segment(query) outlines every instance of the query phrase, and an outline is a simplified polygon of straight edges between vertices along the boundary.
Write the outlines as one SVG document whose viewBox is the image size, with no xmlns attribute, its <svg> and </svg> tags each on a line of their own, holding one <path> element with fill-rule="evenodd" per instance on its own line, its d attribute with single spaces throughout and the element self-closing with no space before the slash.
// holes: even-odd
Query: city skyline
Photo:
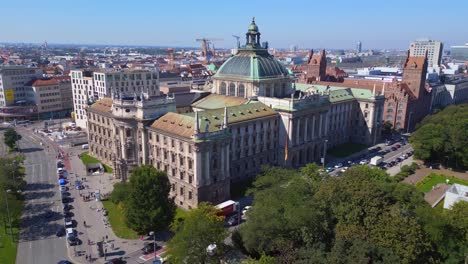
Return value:
<svg viewBox="0 0 468 264">
<path fill-rule="evenodd" d="M 410 42 L 421 37 L 426 37 L 444 42 L 446 47 L 467 42 L 468 29 L 463 26 L 463 13 L 468 4 L 460 1 L 458 5 L 441 5 L 435 1 L 394 1 L 377 5 L 367 0 L 355 2 L 335 1 L 333 7 L 327 3 L 311 3 L 300 1 L 294 5 L 286 5 L 278 1 L 261 2 L 237 1 L 235 5 L 220 4 L 215 1 L 207 1 L 204 5 L 183 1 L 176 4 L 165 2 L 156 4 L 149 1 L 140 1 L 136 4 L 116 1 L 103 1 L 96 3 L 89 1 L 80 2 L 80 5 L 64 3 L 53 0 L 45 2 L 26 1 L 21 4 L 13 2 L 3 3 L 4 11 L 0 23 L 11 26 L 3 27 L 0 42 L 17 43 L 41 43 L 45 41 L 52 43 L 92 45 L 123 45 L 196 47 L 200 45 L 194 39 L 204 37 L 225 39 L 215 44 L 220 48 L 233 48 L 236 42 L 232 35 L 240 35 L 242 40 L 251 19 L 254 15 L 262 35 L 262 41 L 269 41 L 270 47 L 285 48 L 295 44 L 300 48 L 322 47 L 329 49 L 355 49 L 357 41 L 362 41 L 364 50 L 371 49 L 407 49 Z M 445 14 L 450 15 L 447 19 L 451 23 L 427 23 L 432 18 L 439 18 Z M 39 21 L 39 30 L 31 27 L 31 21 Z"/>
</svg>

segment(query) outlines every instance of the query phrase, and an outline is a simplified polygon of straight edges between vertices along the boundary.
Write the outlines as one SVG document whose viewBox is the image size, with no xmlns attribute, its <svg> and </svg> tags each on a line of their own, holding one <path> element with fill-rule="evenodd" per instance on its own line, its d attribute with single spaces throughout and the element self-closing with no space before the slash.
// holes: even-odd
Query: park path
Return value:
<svg viewBox="0 0 468 264">
<path fill-rule="evenodd" d="M 435 169 L 427 168 L 423 165 L 421 161 L 416 162 L 420 165 L 420 169 L 416 170 L 415 174 L 411 175 L 404 179 L 404 182 L 411 184 L 415 184 L 431 173 L 443 174 L 465 180 L 468 180 L 468 173 L 466 172 L 459 172 L 451 170 L 444 168 Z"/>
</svg>

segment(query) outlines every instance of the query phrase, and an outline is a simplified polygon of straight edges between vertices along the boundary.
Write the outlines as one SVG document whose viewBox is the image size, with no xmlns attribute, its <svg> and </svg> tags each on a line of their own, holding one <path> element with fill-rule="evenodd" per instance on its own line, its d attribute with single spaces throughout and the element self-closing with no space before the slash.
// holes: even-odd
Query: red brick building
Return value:
<svg viewBox="0 0 468 264">
<path fill-rule="evenodd" d="M 295 70 L 302 70 L 298 82 L 303 83 L 312 83 L 353 88 L 359 88 L 373 90 L 378 94 L 384 94 L 386 99 L 383 116 L 383 120 L 392 124 L 393 128 L 401 130 L 406 132 L 414 129 L 415 125 L 430 113 L 431 99 L 431 91 L 429 86 L 426 82 L 427 65 L 427 56 L 417 57 L 408 55 L 404 65 L 402 81 L 400 82 L 395 79 L 391 82 L 387 82 L 375 80 L 353 79 L 343 79 L 336 82 L 322 81 L 324 76 L 328 80 L 332 79 L 322 73 L 327 69 L 324 50 L 320 55 L 315 55 L 311 54 L 308 64 L 299 66 Z"/>
</svg>

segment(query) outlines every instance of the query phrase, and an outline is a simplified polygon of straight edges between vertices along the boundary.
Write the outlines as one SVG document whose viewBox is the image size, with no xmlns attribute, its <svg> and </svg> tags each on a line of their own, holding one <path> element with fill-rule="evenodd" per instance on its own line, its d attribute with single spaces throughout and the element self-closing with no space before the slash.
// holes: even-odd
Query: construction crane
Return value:
<svg viewBox="0 0 468 264">
<path fill-rule="evenodd" d="M 234 37 L 237 41 L 237 48 L 241 47 L 240 46 L 240 37 L 235 35 L 232 35 L 232 37 Z"/>
<path fill-rule="evenodd" d="M 222 41 L 225 39 L 213 38 L 203 38 L 199 39 L 196 39 L 197 42 L 202 42 L 202 56 L 205 57 L 205 58 L 208 63 L 209 51 L 209 44 L 215 41 Z M 214 57 L 214 54 L 213 55 Z"/>
</svg>

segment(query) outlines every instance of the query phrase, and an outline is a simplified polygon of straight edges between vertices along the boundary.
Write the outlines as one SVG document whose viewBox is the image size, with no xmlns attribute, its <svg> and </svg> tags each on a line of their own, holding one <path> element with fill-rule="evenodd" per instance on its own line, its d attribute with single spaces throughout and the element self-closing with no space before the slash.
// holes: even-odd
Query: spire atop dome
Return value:
<svg viewBox="0 0 468 264">
<path fill-rule="evenodd" d="M 261 48 L 260 39 L 260 33 L 258 27 L 255 22 L 255 17 L 253 17 L 252 20 L 251 24 L 249 26 L 248 31 L 246 34 L 246 48 L 250 48 L 257 49 Z"/>
</svg>

